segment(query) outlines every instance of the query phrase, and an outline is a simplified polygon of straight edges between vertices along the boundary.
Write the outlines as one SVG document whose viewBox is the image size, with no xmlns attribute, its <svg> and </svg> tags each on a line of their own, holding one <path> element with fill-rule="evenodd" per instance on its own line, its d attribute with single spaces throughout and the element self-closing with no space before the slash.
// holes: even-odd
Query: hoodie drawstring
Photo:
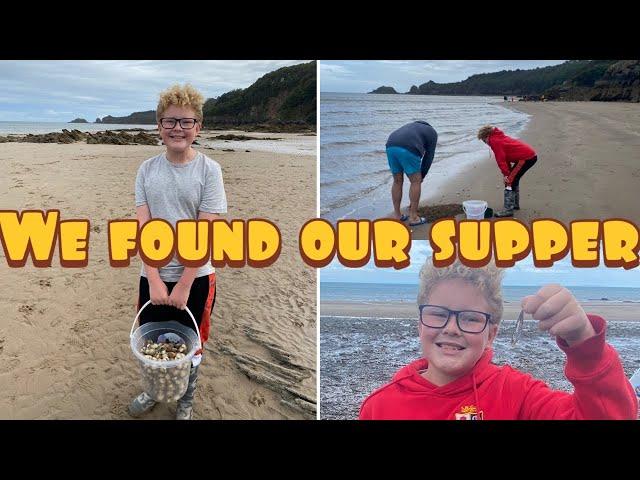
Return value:
<svg viewBox="0 0 640 480">
<path fill-rule="evenodd" d="M 472 380 L 474 392 L 474 396 L 477 410 L 479 412 L 481 411 L 479 403 L 479 399 L 477 389 L 475 371 L 472 374 Z"/>
</svg>

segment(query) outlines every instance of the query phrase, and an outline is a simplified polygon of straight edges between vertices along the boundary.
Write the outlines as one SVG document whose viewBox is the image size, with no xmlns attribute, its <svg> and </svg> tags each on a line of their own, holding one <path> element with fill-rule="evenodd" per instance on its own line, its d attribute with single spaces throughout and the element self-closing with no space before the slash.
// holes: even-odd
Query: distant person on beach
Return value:
<svg viewBox="0 0 640 480">
<path fill-rule="evenodd" d="M 135 184 L 136 212 L 140 227 L 152 219 L 165 219 L 175 228 L 178 220 L 212 220 L 227 212 L 227 203 L 220 164 L 191 147 L 202 126 L 204 97 L 190 85 L 174 85 L 160 94 L 156 115 L 160 135 L 166 148 L 164 152 L 143 162 L 139 168 Z M 196 320 L 203 345 L 208 337 L 212 310 L 215 303 L 216 289 L 215 269 L 209 262 L 201 267 L 184 267 L 175 256 L 166 266 L 159 269 L 143 263 L 139 285 L 138 310 L 150 299 L 152 304 L 145 308 L 140 314 L 140 325 L 145 323 L 175 320 L 195 330 L 192 320 L 187 314 L 185 306 L 191 311 Z M 202 353 L 200 350 L 193 358 L 187 391 L 177 404 L 176 419 L 188 421 L 192 418 L 193 400 Z M 129 413 L 136 418 L 153 408 L 156 402 L 146 391 L 133 400 L 129 407 Z"/>
<path fill-rule="evenodd" d="M 508 420 L 636 419 L 638 401 L 615 349 L 605 341 L 607 322 L 600 316 L 585 313 L 570 291 L 558 285 L 545 285 L 534 295 L 525 297 L 521 303 L 523 310 L 538 322 L 538 327 L 554 336 L 558 347 L 566 354 L 565 375 L 574 388 L 573 393 L 553 390 L 542 381 L 508 366 L 499 366 L 491 363 L 493 354 L 492 346 L 503 315 L 502 270 L 492 266 L 472 268 L 457 262 L 446 268 L 435 268 L 429 258 L 420 271 L 420 287 L 418 297 L 418 330 L 423 357 L 400 369 L 390 383 L 371 393 L 362 404 L 359 417 L 364 420 L 401 419 L 462 420 Z"/>
<path fill-rule="evenodd" d="M 424 121 L 415 121 L 401 127 L 390 134 L 386 143 L 386 150 L 388 162 L 393 178 L 393 183 L 391 193 L 395 218 L 402 221 L 408 221 L 410 226 L 416 226 L 426 223 L 426 218 L 418 216 L 418 209 L 421 193 L 421 185 L 428 172 L 433 161 L 437 142 L 437 132 L 431 125 Z M 410 181 L 409 200 L 410 198 L 409 216 L 401 214 L 401 205 L 404 177 L 405 173 Z"/>
<path fill-rule="evenodd" d="M 520 181 L 522 177 L 537 161 L 537 155 L 533 148 L 524 142 L 506 135 L 496 127 L 488 125 L 479 129 L 477 137 L 490 147 L 494 154 L 496 162 L 504 177 L 504 210 L 498 211 L 493 215 L 497 217 L 512 217 L 515 210 L 520 210 Z"/>
</svg>

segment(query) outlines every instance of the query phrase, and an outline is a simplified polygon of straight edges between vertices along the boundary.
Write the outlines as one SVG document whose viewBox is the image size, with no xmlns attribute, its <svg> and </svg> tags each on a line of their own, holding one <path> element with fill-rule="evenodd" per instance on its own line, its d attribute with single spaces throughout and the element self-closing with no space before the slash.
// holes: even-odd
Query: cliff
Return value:
<svg viewBox="0 0 640 480">
<path fill-rule="evenodd" d="M 586 101 L 621 101 L 640 102 L 640 60 L 620 60 L 604 68 L 601 75 L 590 78 L 577 77 L 551 89 L 546 93 L 546 97 L 551 100 Z"/>
<path fill-rule="evenodd" d="M 254 127 L 270 125 L 279 130 L 290 130 L 316 128 L 316 62 L 309 63 L 280 68 L 263 76 L 248 88 L 235 90 L 224 94 L 216 99 L 208 99 L 204 106 L 204 126 L 209 128 Z"/>
<path fill-rule="evenodd" d="M 544 95 L 550 98 L 549 94 L 555 98 L 565 95 L 583 98 L 588 90 L 597 88 L 598 92 L 590 92 L 594 97 L 599 91 L 601 98 L 633 98 L 634 67 L 629 64 L 636 61 L 594 60 L 568 61 L 558 65 L 526 70 L 519 69 L 472 75 L 463 81 L 450 83 L 439 83 L 429 81 L 418 86 L 413 85 L 406 94 L 437 95 L 454 95 L 539 96 Z"/>
</svg>

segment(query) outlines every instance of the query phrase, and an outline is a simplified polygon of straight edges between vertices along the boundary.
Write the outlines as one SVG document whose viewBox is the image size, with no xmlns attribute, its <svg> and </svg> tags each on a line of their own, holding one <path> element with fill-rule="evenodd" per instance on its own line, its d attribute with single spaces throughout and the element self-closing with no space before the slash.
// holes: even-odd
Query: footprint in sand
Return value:
<svg viewBox="0 0 640 480">
<path fill-rule="evenodd" d="M 100 226 L 96 226 L 98 225 L 94 226 L 91 230 L 96 233 L 100 233 L 101 229 Z"/>
<path fill-rule="evenodd" d="M 41 287 L 51 287 L 51 279 L 49 278 L 44 278 L 46 279 L 42 279 L 38 280 L 37 284 Z"/>
<path fill-rule="evenodd" d="M 263 406 L 266 402 L 266 401 L 263 395 L 256 391 L 251 395 L 250 399 L 249 397 L 249 402 L 254 405 L 258 407 Z"/>
<path fill-rule="evenodd" d="M 29 315 L 33 313 L 34 307 L 33 305 L 23 304 L 18 309 L 18 311 L 26 315 Z"/>
<path fill-rule="evenodd" d="M 110 410 L 111 414 L 116 418 L 130 418 L 127 411 L 126 406 L 118 397 L 114 397 Z"/>
<path fill-rule="evenodd" d="M 0 337 L 0 352 L 1 354 L 4 348 L 5 339 L 4 337 Z"/>
<path fill-rule="evenodd" d="M 90 328 L 89 322 L 88 322 L 84 320 L 80 320 L 75 322 L 71 329 L 72 330 L 76 333 L 79 334 L 85 331 Z"/>
</svg>

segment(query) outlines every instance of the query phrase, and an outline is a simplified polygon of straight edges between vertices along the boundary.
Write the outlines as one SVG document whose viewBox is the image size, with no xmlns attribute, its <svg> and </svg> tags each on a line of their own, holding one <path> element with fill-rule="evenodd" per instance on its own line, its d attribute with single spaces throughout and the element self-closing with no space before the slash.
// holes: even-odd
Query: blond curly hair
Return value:
<svg viewBox="0 0 640 480">
<path fill-rule="evenodd" d="M 495 127 L 491 125 L 485 125 L 479 129 L 477 136 L 478 139 L 483 141 L 487 139 L 492 132 L 493 131 Z"/>
<path fill-rule="evenodd" d="M 169 107 L 173 105 L 181 107 L 188 107 L 192 108 L 199 123 L 202 123 L 203 117 L 203 106 L 205 102 L 204 96 L 190 84 L 181 85 L 176 84 L 161 92 L 156 112 L 157 122 Z"/>
<path fill-rule="evenodd" d="M 490 263 L 484 267 L 476 268 L 469 267 L 461 263 L 458 258 L 451 266 L 440 268 L 434 267 L 431 258 L 427 259 L 420 272 L 420 286 L 417 300 L 419 304 L 427 304 L 430 293 L 439 282 L 451 279 L 460 279 L 478 288 L 482 293 L 490 308 L 491 322 L 499 325 L 503 314 L 503 303 L 502 288 L 503 270 Z"/>
</svg>

